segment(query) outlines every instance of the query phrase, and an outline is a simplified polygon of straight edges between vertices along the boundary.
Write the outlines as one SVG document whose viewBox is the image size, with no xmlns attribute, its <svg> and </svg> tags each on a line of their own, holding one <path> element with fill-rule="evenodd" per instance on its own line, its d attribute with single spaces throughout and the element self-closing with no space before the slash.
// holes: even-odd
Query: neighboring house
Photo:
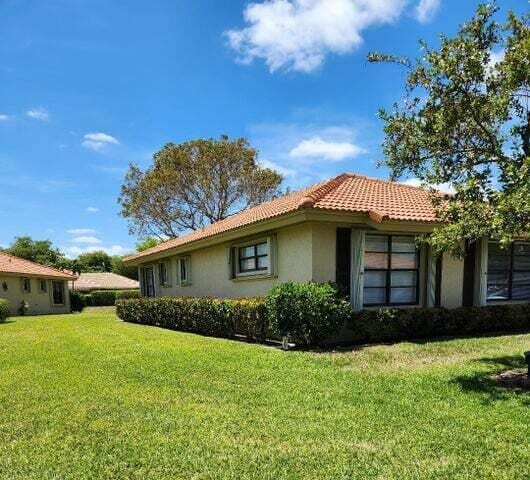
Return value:
<svg viewBox="0 0 530 480">
<path fill-rule="evenodd" d="M 22 303 L 26 304 L 25 313 L 30 315 L 66 313 L 70 313 L 70 303 L 67 282 L 76 278 L 74 275 L 62 271 L 13 256 L 0 251 L 0 298 L 6 299 L 9 303 L 11 314 L 15 315 L 19 314 Z"/>
<path fill-rule="evenodd" d="M 484 305 L 497 302 L 530 300 L 530 242 L 517 242 L 507 252 L 485 239 L 470 245 L 465 260 L 458 260 L 447 254 L 437 259 L 426 244 L 416 247 L 417 235 L 431 233 L 438 221 L 428 192 L 424 189 L 352 174 L 344 174 L 335 178 L 247 210 L 199 230 L 166 242 L 125 259 L 126 264 L 139 266 L 142 294 L 146 296 L 170 295 L 236 297 L 264 296 L 274 284 L 287 281 L 310 282 L 336 282 L 349 292 L 354 309 L 379 306 L 440 306 L 451 308 L 467 305 Z"/>
<path fill-rule="evenodd" d="M 72 289 L 83 293 L 88 293 L 98 290 L 138 290 L 140 287 L 139 282 L 120 275 L 108 272 L 97 272 L 95 273 L 80 273 L 78 279 L 70 285 Z"/>
</svg>

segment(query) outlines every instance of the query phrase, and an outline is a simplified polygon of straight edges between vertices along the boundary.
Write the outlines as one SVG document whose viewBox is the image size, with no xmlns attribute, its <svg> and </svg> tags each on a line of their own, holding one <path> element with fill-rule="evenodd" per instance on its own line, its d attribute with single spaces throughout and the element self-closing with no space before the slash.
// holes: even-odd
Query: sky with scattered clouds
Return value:
<svg viewBox="0 0 530 480">
<path fill-rule="evenodd" d="M 179 142 L 199 137 L 244 136 L 259 150 L 259 162 L 284 174 L 284 186 L 294 189 L 348 171 L 387 178 L 389 172 L 375 165 L 381 159 L 382 125 L 376 111 L 402 98 L 404 72 L 395 66 L 367 64 L 366 56 L 372 50 L 411 56 L 420 56 L 419 38 L 435 45 L 440 31 L 452 36 L 460 24 L 471 16 L 478 2 L 457 0 L 265 0 L 220 2 L 216 0 L 128 0 L 127 5 L 103 0 L 0 1 L 0 131 L 0 245 L 8 245 L 17 234 L 50 239 L 71 257 L 97 248 L 119 255 L 132 250 L 137 239 L 129 235 L 126 221 L 119 217 L 117 198 L 129 162 L 148 167 L 153 153 L 169 142 Z M 521 10 L 526 3 L 519 0 L 498 1 L 504 13 L 510 8 Z"/>
</svg>

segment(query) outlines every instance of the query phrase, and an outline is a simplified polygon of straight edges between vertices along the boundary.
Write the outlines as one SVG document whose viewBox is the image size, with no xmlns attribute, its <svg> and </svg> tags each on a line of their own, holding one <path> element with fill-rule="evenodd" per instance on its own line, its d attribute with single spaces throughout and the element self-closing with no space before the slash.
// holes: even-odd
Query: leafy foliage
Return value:
<svg viewBox="0 0 530 480">
<path fill-rule="evenodd" d="M 112 256 L 111 261 L 111 272 L 134 280 L 138 280 L 138 266 L 131 266 L 125 265 L 123 261 L 123 257 L 119 256 Z"/>
<path fill-rule="evenodd" d="M 415 61 L 383 54 L 371 54 L 368 59 L 373 62 L 395 62 L 408 68 L 404 104 L 394 104 L 394 111 L 381 110 L 380 115 L 385 123 L 384 153 L 394 179 L 410 173 L 427 185 L 450 183 L 457 192 L 446 199 L 433 194 L 433 200 L 445 225 L 437 229 L 429 240 L 437 251 L 446 250 L 461 256 L 461 239 L 473 241 L 486 235 L 506 245 L 516 237 L 530 234 L 530 15 L 517 16 L 510 12 L 506 25 L 500 25 L 495 19 L 498 8 L 492 4 L 478 6 L 475 17 L 462 26 L 454 38 L 440 37 L 441 47 L 432 50 L 422 41 L 423 56 Z M 499 50 L 505 52 L 499 62 L 495 62 Z"/>
<path fill-rule="evenodd" d="M 356 342 L 374 342 L 395 341 L 408 339 L 429 338 L 441 336 L 450 336 L 469 335 L 496 332 L 514 332 L 530 330 L 530 303 L 519 305 L 504 305 L 481 307 L 464 307 L 456 309 L 431 308 L 409 309 L 386 309 L 368 310 L 353 314 L 349 327 Z"/>
<path fill-rule="evenodd" d="M 70 301 L 71 311 L 74 312 L 82 312 L 86 305 L 86 302 L 84 296 L 78 292 L 70 291 Z"/>
<path fill-rule="evenodd" d="M 127 299 L 139 298 L 140 296 L 140 290 L 121 290 L 115 292 L 115 296 L 116 300 Z"/>
<path fill-rule="evenodd" d="M 9 316 L 10 314 L 10 310 L 9 306 L 8 301 L 4 299 L 0 299 L 0 323 L 4 322 Z"/>
<path fill-rule="evenodd" d="M 98 251 L 93 251 L 82 254 L 78 256 L 77 262 L 77 266 L 80 272 L 110 272 L 112 268 L 112 257 L 104 251 L 100 250 Z"/>
<path fill-rule="evenodd" d="M 137 252 L 142 252 L 148 249 L 158 245 L 160 242 L 160 240 L 156 238 L 151 236 L 148 236 L 137 242 L 136 247 Z"/>
<path fill-rule="evenodd" d="M 194 140 L 177 145 L 170 143 L 154 154 L 154 164 L 143 173 L 136 165 L 131 165 L 122 186 L 119 202 L 122 208 L 121 215 L 129 220 L 130 232 L 141 235 L 150 235 L 160 239 L 177 237 L 180 232 L 187 230 L 195 230 L 222 219 L 250 206 L 256 205 L 277 195 L 282 178 L 277 172 L 259 166 L 257 162 L 257 153 L 244 138 L 230 140 L 224 135 L 220 140 L 208 139 Z"/>
<path fill-rule="evenodd" d="M 243 299 L 242 300 L 206 298 L 160 297 L 162 298 L 145 298 L 133 300 L 120 300 L 116 301 L 118 317 L 125 321 L 149 325 L 219 337 L 233 337 L 235 333 L 240 333 L 250 339 L 264 339 L 266 332 L 266 316 L 263 301 L 258 299 Z"/>
<path fill-rule="evenodd" d="M 351 308 L 349 303 L 341 298 L 334 287 L 330 284 L 302 283 L 287 282 L 274 287 L 266 298 L 266 303 L 270 329 L 279 335 L 291 337 L 297 344 L 312 345 L 334 336 L 350 317 L 351 313 Z"/>
<path fill-rule="evenodd" d="M 16 237 L 9 247 L 4 249 L 5 252 L 18 257 L 41 264 L 57 268 L 68 268 L 70 263 L 69 261 L 60 250 L 54 247 L 51 241 L 47 240 L 35 240 L 28 236 L 19 236 L 21 237 Z"/>
</svg>

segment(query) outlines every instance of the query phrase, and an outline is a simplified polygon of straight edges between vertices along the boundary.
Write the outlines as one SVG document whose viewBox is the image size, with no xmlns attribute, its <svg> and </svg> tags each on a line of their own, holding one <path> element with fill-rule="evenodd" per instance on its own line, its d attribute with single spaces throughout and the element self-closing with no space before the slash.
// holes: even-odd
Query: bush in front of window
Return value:
<svg viewBox="0 0 530 480">
<path fill-rule="evenodd" d="M 147 325 L 152 325 L 186 332 L 190 332 L 219 337 L 233 338 L 236 333 L 244 336 L 251 340 L 263 340 L 267 336 L 266 315 L 263 301 L 258 299 L 220 299 L 214 298 L 161 297 L 157 298 L 147 298 L 116 300 L 117 316 L 124 321 Z"/>
<path fill-rule="evenodd" d="M 530 304 L 519 304 L 517 305 L 502 305 L 479 307 L 463 307 L 455 309 L 433 308 L 412 308 L 408 309 L 382 308 L 374 310 L 366 310 L 353 314 L 348 325 L 352 339 L 357 342 L 369 343 L 440 337 L 445 336 L 458 336 L 491 333 L 530 331 Z"/>
<path fill-rule="evenodd" d="M 82 312 L 86 305 L 86 302 L 84 296 L 78 292 L 76 292 L 70 291 L 70 303 L 71 311 L 74 312 Z"/>
<path fill-rule="evenodd" d="M 303 283 L 287 282 L 275 286 L 268 295 L 266 299 L 266 304 L 269 323 L 269 328 L 278 335 L 288 337 L 297 344 L 308 346 L 315 345 L 324 340 L 329 339 L 336 335 L 341 328 L 351 316 L 351 305 L 341 297 L 333 286 L 329 284 Z"/>
<path fill-rule="evenodd" d="M 0 323 L 4 322 L 9 316 L 10 314 L 10 310 L 8 302 L 4 299 L 0 299 Z"/>
</svg>

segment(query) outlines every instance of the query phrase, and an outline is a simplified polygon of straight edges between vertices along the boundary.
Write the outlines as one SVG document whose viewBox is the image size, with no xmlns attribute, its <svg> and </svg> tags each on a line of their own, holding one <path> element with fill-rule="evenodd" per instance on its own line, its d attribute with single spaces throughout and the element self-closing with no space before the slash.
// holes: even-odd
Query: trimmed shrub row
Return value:
<svg viewBox="0 0 530 480">
<path fill-rule="evenodd" d="M 141 324 L 152 325 L 177 330 L 219 337 L 232 337 L 237 333 L 245 336 L 250 340 L 264 340 L 267 336 L 266 315 L 263 301 L 259 299 L 243 299 L 239 300 L 229 299 L 173 297 L 162 297 L 160 298 L 148 298 L 121 300 L 116 301 L 118 317 L 125 321 Z"/>
<path fill-rule="evenodd" d="M 4 299 L 0 299 L 0 323 L 5 321 L 9 316 L 10 314 L 10 310 L 8 302 Z"/>
<path fill-rule="evenodd" d="M 502 305 L 479 307 L 464 307 L 455 309 L 433 308 L 390 309 L 367 310 L 359 313 L 354 313 L 348 323 L 348 328 L 354 341 L 364 343 L 413 339 L 421 339 L 444 336 L 462 336 L 487 333 L 512 332 L 517 332 L 530 330 L 530 304 L 518 304 L 516 305 Z"/>
<path fill-rule="evenodd" d="M 82 312 L 86 305 L 86 303 L 83 295 L 78 292 L 70 291 L 70 303 L 71 311 L 74 312 Z"/>
<path fill-rule="evenodd" d="M 121 299 L 138 298 L 140 297 L 140 290 L 125 290 L 121 291 L 111 290 L 101 290 L 99 291 L 94 291 L 89 294 L 81 294 L 86 306 L 114 306 L 117 300 Z"/>
</svg>

